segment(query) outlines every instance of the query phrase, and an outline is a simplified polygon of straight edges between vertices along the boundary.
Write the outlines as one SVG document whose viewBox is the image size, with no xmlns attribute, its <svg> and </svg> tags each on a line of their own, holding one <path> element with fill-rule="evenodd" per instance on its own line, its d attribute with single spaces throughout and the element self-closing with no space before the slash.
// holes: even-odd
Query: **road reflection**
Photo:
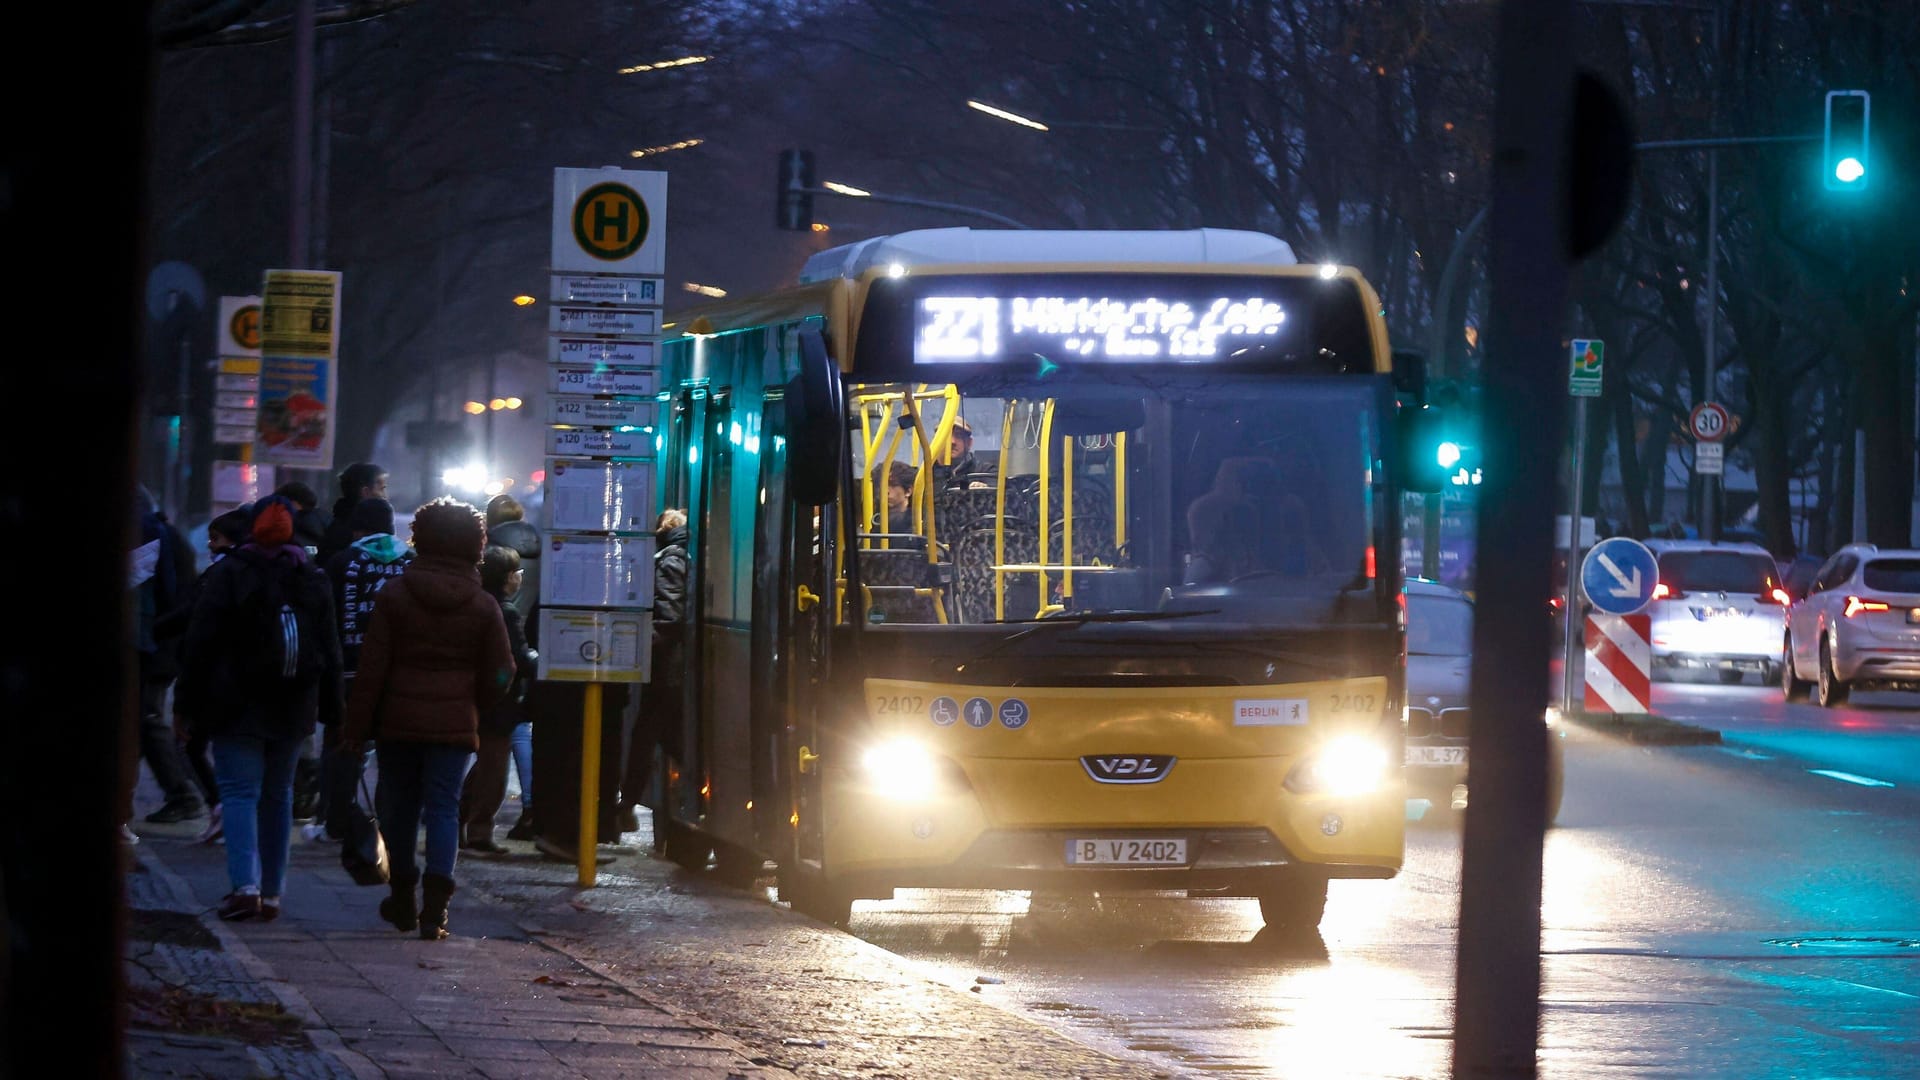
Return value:
<svg viewBox="0 0 1920 1080">
<path fill-rule="evenodd" d="M 1459 814 L 1435 814 L 1409 825 L 1405 868 L 1394 881 L 1334 882 L 1320 931 L 1305 938 L 1266 933 L 1254 900 L 1170 894 L 1092 894 L 903 890 L 890 902 L 862 902 L 855 908 L 854 933 L 921 963 L 934 979 L 1049 1023 L 1112 1052 L 1143 1056 L 1179 1075 L 1422 1077 L 1445 1075 L 1449 1067 L 1460 861 Z M 1643 750 L 1608 746 L 1574 755 L 1563 822 L 1547 839 L 1543 888 L 1543 964 L 1547 989 L 1541 1060 L 1545 1073 L 1572 1076 L 1623 1053 L 1618 1025 L 1601 1039 L 1592 1025 L 1591 1009 L 1618 990 L 1594 953 L 1655 956 L 1646 934 L 1671 926 L 1701 926 L 1726 905 L 1689 878 L 1689 868 L 1648 859 L 1630 835 L 1599 824 L 1617 818 L 1622 792 L 1586 770 L 1594 755 L 1633 776 Z"/>
</svg>

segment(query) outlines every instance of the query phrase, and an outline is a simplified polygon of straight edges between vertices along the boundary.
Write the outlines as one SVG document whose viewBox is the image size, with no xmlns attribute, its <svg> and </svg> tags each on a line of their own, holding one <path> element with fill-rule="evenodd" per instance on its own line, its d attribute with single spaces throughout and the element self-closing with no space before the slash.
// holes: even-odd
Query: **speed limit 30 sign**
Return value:
<svg viewBox="0 0 1920 1080">
<path fill-rule="evenodd" d="M 1727 436 L 1730 424 L 1730 417 L 1726 407 L 1716 402 L 1705 402 L 1695 406 L 1690 413 L 1689 422 L 1690 433 L 1697 442 L 1717 443 Z"/>
</svg>

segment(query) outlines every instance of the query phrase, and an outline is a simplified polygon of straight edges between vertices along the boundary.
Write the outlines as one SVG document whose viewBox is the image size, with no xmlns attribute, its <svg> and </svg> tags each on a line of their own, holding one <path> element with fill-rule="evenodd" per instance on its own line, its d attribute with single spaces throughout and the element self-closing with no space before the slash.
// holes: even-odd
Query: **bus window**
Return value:
<svg viewBox="0 0 1920 1080">
<path fill-rule="evenodd" d="M 988 623 L 1080 612 L 1188 609 L 1239 622 L 1321 624 L 1357 599 L 1371 602 L 1376 439 L 1368 389 L 1340 379 L 1268 380 L 1169 375 L 1146 393 L 1112 385 L 1048 385 L 1021 393 L 1002 376 L 983 394 L 962 385 L 858 389 L 863 439 L 860 463 L 861 576 L 868 591 L 868 623 Z M 966 419 L 972 439 L 953 440 L 957 417 Z M 956 473 L 956 449 L 964 446 L 974 459 Z"/>
</svg>

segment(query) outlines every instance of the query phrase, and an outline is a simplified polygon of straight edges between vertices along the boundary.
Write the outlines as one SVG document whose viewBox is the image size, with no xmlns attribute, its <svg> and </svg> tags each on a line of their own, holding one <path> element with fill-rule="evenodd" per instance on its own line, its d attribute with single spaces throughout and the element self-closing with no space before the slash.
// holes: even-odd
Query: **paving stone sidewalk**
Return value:
<svg viewBox="0 0 1920 1080">
<path fill-rule="evenodd" d="M 374 912 L 384 889 L 354 886 L 337 865 L 337 844 L 295 841 L 284 916 L 273 922 L 221 923 L 212 911 L 227 890 L 224 847 L 191 843 L 187 826 L 142 826 L 143 842 L 129 850 L 128 980 L 132 1014 L 128 1040 L 131 1076 L 354 1078 L 391 1077 L 757 1077 L 789 1074 L 754 1062 L 743 1044 L 581 964 L 525 933 L 511 912 L 479 890 L 465 890 L 454 899 L 451 939 L 432 943 L 392 930 Z"/>
</svg>

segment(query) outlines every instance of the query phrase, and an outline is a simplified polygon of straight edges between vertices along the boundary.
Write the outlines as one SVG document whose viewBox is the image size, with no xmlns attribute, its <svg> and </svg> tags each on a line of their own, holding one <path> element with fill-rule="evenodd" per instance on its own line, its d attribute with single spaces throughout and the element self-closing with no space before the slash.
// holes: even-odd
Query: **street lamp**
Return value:
<svg viewBox="0 0 1920 1080">
<path fill-rule="evenodd" d="M 1056 128 L 1068 128 L 1146 132 L 1159 132 L 1165 129 L 1159 126 L 1098 122 L 1062 121 L 1056 120 L 1047 124 L 1020 114 L 969 98 L 965 103 L 968 107 L 997 119 L 1042 132 L 1049 132 Z"/>
</svg>

